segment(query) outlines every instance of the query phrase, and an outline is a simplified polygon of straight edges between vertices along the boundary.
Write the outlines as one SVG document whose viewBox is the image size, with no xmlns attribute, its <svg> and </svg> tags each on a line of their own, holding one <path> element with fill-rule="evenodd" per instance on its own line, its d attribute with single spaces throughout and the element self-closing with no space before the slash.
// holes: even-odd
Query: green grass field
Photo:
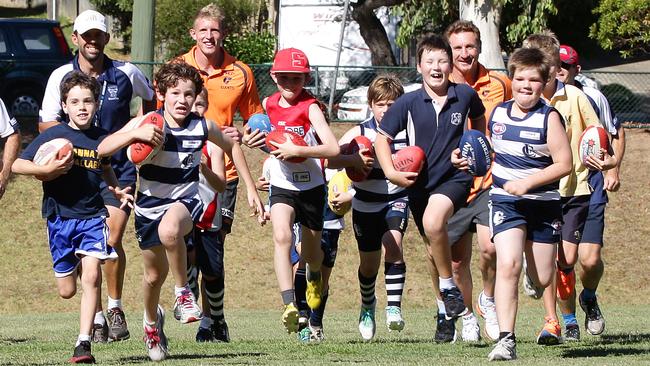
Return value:
<svg viewBox="0 0 650 366">
<path fill-rule="evenodd" d="M 326 343 L 314 346 L 299 345 L 295 337 L 286 335 L 279 320 L 281 303 L 273 270 L 270 226 L 260 228 L 247 214 L 243 187 L 240 183 L 237 217 L 232 233 L 226 241 L 226 287 L 225 308 L 231 331 L 232 344 L 197 345 L 194 341 L 195 326 L 181 326 L 170 317 L 166 329 L 170 337 L 172 358 L 166 362 L 180 364 L 250 364 L 287 363 L 293 361 L 311 363 L 435 364 L 470 365 L 485 363 L 490 347 L 487 343 L 440 345 L 433 344 L 435 304 L 428 274 L 424 265 L 424 248 L 411 221 L 405 240 L 405 254 L 408 270 L 403 306 L 408 327 L 402 334 L 388 334 L 383 325 L 383 314 L 378 317 L 379 330 L 377 340 L 369 344 L 361 343 L 356 327 L 359 299 L 356 267 L 358 263 L 356 243 L 350 229 L 341 234 L 337 263 L 333 273 L 325 323 Z M 569 362 L 573 365 L 619 365 L 650 364 L 650 319 L 645 315 L 650 301 L 650 272 L 645 271 L 650 263 L 650 164 L 647 157 L 650 152 L 650 133 L 640 130 L 628 130 L 628 149 L 623 167 L 621 191 L 611 195 L 607 215 L 604 255 L 606 271 L 599 290 L 600 303 L 607 320 L 607 329 L 602 337 L 585 336 L 582 343 L 545 348 L 534 345 L 534 338 L 543 323 L 541 302 L 521 296 L 521 314 L 517 324 L 519 364 L 532 364 Z M 64 363 L 70 356 L 78 330 L 79 297 L 64 301 L 57 296 L 43 221 L 40 216 L 41 186 L 35 179 L 14 176 L 0 205 L 0 365 Z M 123 299 L 133 339 L 120 344 L 100 345 L 93 349 L 98 361 L 105 364 L 139 363 L 148 362 L 141 339 L 142 302 L 141 297 L 142 264 L 130 220 L 124 245 L 129 259 Z M 263 153 L 245 149 L 254 177 L 260 174 Z M 161 303 L 169 312 L 173 303 L 172 282 L 168 279 L 162 292 Z M 385 306 L 384 278 L 381 273 L 377 283 L 378 308 Z M 331 128 L 340 137 L 351 125 L 336 124 Z M 480 291 L 478 274 L 474 271 L 474 296 Z M 578 309 L 578 320 L 582 324 L 584 315 Z"/>
</svg>

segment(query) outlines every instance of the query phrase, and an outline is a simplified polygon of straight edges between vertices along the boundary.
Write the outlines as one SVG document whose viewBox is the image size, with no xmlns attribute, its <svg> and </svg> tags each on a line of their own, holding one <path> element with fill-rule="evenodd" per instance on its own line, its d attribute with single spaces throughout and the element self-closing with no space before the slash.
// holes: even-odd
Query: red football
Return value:
<svg viewBox="0 0 650 366">
<path fill-rule="evenodd" d="M 371 141 L 365 136 L 356 136 L 347 146 L 345 153 L 347 155 L 356 154 L 359 150 L 366 149 L 370 150 L 363 155 L 370 157 L 374 156 L 374 149 Z M 362 171 L 360 171 L 352 167 L 345 168 L 347 176 L 354 182 L 359 182 L 365 180 L 368 174 Z"/>
<path fill-rule="evenodd" d="M 299 135 L 290 131 L 274 130 L 267 134 L 265 141 L 266 145 L 270 152 L 277 150 L 277 147 L 269 143 L 272 141 L 281 144 L 290 139 L 294 145 L 303 146 L 307 146 L 307 145 L 303 138 Z M 286 160 L 293 163 L 299 163 L 304 162 L 307 158 L 299 157 L 296 157 Z"/>
<path fill-rule="evenodd" d="M 579 158 L 584 165 L 589 155 L 594 155 L 597 157 L 602 158 L 600 149 L 608 150 L 609 146 L 609 138 L 607 133 L 604 128 L 600 126 L 593 125 L 586 128 L 581 135 L 579 142 Z"/>
<path fill-rule="evenodd" d="M 393 163 L 396 170 L 403 172 L 412 172 L 419 173 L 423 166 L 425 161 L 425 153 L 420 147 L 416 146 L 409 146 L 398 151 L 392 155 Z"/>
<path fill-rule="evenodd" d="M 143 141 L 136 141 L 127 148 L 127 156 L 129 160 L 135 164 L 144 164 L 150 160 L 160 151 L 162 144 L 155 147 Z M 133 129 L 137 128 L 147 124 L 152 124 L 164 131 L 164 118 L 160 113 L 152 112 L 146 115 L 138 122 L 134 124 Z"/>
</svg>

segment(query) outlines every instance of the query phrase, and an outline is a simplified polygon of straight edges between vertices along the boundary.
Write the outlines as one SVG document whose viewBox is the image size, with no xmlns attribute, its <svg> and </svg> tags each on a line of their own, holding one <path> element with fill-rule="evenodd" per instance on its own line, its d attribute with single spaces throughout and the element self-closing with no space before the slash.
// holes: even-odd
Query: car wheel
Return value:
<svg viewBox="0 0 650 366">
<path fill-rule="evenodd" d="M 14 117 L 37 117 L 39 112 L 41 99 L 37 95 L 39 94 L 36 89 L 22 88 L 9 93 L 9 97 L 5 100 L 7 108 Z"/>
</svg>

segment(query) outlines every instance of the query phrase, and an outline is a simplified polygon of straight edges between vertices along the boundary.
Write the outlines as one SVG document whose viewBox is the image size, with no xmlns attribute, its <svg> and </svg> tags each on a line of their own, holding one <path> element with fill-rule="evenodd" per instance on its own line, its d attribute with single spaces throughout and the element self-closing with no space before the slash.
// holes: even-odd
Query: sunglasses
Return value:
<svg viewBox="0 0 650 366">
<path fill-rule="evenodd" d="M 563 69 L 570 70 L 572 68 L 576 66 L 576 65 L 569 64 L 564 62 L 561 62 L 561 68 Z"/>
</svg>

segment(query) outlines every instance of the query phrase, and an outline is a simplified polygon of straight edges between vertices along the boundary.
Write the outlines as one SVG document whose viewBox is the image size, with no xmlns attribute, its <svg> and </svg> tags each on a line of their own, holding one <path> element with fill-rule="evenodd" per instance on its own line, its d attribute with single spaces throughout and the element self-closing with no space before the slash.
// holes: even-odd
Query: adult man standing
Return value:
<svg viewBox="0 0 650 366">
<path fill-rule="evenodd" d="M 19 149 L 20 149 L 21 137 L 16 119 L 10 116 L 2 100 L 0 100 L 0 139 L 6 139 L 5 141 L 2 161 L 0 161 L 0 199 L 2 198 L 6 190 L 11 173 L 11 168 L 13 163 L 16 159 Z"/>
<path fill-rule="evenodd" d="M 149 81 L 137 67 L 130 63 L 115 61 L 104 54 L 104 49 L 110 39 L 107 29 L 105 17 L 96 11 L 88 10 L 78 15 L 74 23 L 72 42 L 78 47 L 78 51 L 71 63 L 59 67 L 50 75 L 39 115 L 39 130 L 42 131 L 62 121 L 64 117 L 60 99 L 60 83 L 73 71 L 80 71 L 97 79 L 101 86 L 98 109 L 95 115 L 94 124 L 112 133 L 123 127 L 130 119 L 130 103 L 133 97 L 142 97 L 144 112 L 152 110 L 155 105 L 153 89 Z M 128 207 L 120 208 L 120 204 L 104 183 L 102 189 L 102 196 L 110 214 L 107 220 L 110 233 L 109 243 L 119 255 L 116 261 L 106 261 L 104 268 L 108 291 L 107 324 L 99 301 L 93 329 L 93 342 L 129 339 L 129 334 L 121 301 L 126 265 L 126 257 L 122 244 L 123 235 L 130 211 Z M 112 157 L 112 165 L 121 187 L 131 187 L 132 193 L 135 189 L 136 175 L 135 166 L 127 159 L 126 150 L 124 149 Z"/>
<path fill-rule="evenodd" d="M 198 11 L 189 35 L 197 42 L 189 51 L 179 58 L 199 70 L 208 93 L 208 107 L 204 117 L 215 122 L 232 133 L 234 116 L 237 110 L 245 122 L 254 114 L 263 112 L 252 71 L 246 64 L 227 53 L 222 44 L 227 34 L 227 20 L 224 11 L 215 4 L 209 4 Z M 212 325 L 212 316 L 204 316 L 197 334 L 197 341 L 225 341 L 229 339 L 227 327 L 223 314 L 224 284 L 223 278 L 213 279 L 204 276 L 206 280 L 218 282 L 217 286 L 208 291 L 207 296 L 209 303 L 203 302 L 204 315 L 216 314 L 217 321 Z M 221 238 L 223 243 L 225 236 L 231 232 L 236 203 L 239 175 L 232 162 L 226 155 L 226 189 L 220 196 L 220 203 L 222 218 Z M 250 207 L 256 206 L 250 199 L 257 194 L 254 182 L 249 172 L 239 172 L 247 188 Z M 197 276 L 191 272 L 188 277 Z M 205 314 L 209 308 L 209 313 Z"/>
<path fill-rule="evenodd" d="M 455 280 L 462 292 L 467 308 L 472 310 L 472 280 L 470 267 L 472 248 L 472 233 L 476 231 L 481 256 L 479 263 L 483 281 L 483 289 L 477 301 L 476 311 L 486 320 L 485 334 L 493 340 L 498 339 L 499 332 L 494 303 L 494 290 L 496 266 L 496 254 L 494 246 L 490 239 L 489 224 L 489 189 L 492 183 L 491 169 L 484 177 L 475 177 L 466 205 L 455 213 L 448 223 L 449 242 L 452 246 L 452 266 Z M 471 21 L 457 20 L 446 29 L 445 34 L 452 48 L 453 60 L 453 71 L 450 77 L 451 81 L 461 84 L 468 84 L 477 92 L 485 108 L 485 117 L 487 121 L 496 105 L 512 98 L 510 82 L 507 76 L 485 68 L 478 60 L 481 49 L 480 31 Z M 463 317 L 462 340 L 467 341 L 477 341 L 480 335 L 478 323 L 474 314 L 471 312 Z M 447 342 L 452 341 L 455 334 L 455 323 L 439 316 L 436 334 L 437 341 Z"/>
</svg>

